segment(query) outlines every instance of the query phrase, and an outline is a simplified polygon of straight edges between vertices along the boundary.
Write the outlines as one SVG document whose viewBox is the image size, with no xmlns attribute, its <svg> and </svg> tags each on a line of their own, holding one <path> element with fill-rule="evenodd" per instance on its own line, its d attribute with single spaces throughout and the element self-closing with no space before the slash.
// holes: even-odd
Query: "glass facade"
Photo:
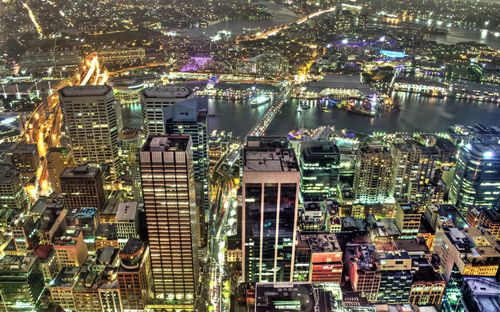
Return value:
<svg viewBox="0 0 500 312">
<path fill-rule="evenodd" d="M 295 225 L 296 198 L 298 185 L 294 183 L 267 183 L 263 184 L 255 183 L 245 184 L 245 203 L 246 207 L 245 220 L 245 264 L 246 280 L 263 282 L 290 281 L 293 251 L 293 241 Z"/>
<path fill-rule="evenodd" d="M 473 207 L 491 209 L 500 195 L 500 155 L 485 150 L 485 146 L 474 144 L 468 144 L 461 147 L 458 156 L 455 174 L 451 185 L 450 194 L 451 201 L 463 212 Z"/>
</svg>

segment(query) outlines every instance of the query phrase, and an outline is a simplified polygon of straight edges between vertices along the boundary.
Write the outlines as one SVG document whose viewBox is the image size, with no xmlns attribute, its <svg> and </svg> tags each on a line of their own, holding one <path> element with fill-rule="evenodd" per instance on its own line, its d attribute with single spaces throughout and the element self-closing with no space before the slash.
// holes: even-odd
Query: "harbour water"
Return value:
<svg viewBox="0 0 500 312">
<path fill-rule="evenodd" d="M 300 113 L 296 111 L 298 100 L 292 100 L 285 104 L 268 128 L 267 135 L 286 135 L 289 131 L 301 128 L 313 128 L 323 125 L 332 125 L 339 129 L 343 128 L 365 133 L 380 131 L 392 132 L 403 131 L 445 131 L 450 125 L 457 124 L 471 125 L 477 123 L 500 126 L 500 106 L 490 103 L 475 102 L 450 98 L 434 98 L 401 92 L 397 92 L 392 95 L 393 100 L 401 105 L 401 111 L 383 116 L 373 118 L 331 108 L 327 111 L 317 102 L 311 102 L 311 108 Z M 268 105 L 252 107 L 249 100 L 235 101 L 203 98 L 199 100 L 208 107 L 208 131 L 217 130 L 232 132 L 234 137 L 244 137 L 264 113 Z M 123 112 L 124 126 L 138 128 L 142 127 L 142 117 L 139 103 L 124 107 Z"/>
</svg>

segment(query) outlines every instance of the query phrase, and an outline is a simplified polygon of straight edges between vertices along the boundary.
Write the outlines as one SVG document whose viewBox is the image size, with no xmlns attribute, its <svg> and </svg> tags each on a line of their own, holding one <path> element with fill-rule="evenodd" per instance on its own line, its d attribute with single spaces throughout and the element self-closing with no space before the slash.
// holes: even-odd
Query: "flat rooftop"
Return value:
<svg viewBox="0 0 500 312">
<path fill-rule="evenodd" d="M 69 86 L 65 87 L 59 91 L 60 95 L 66 98 L 71 97 L 80 97 L 99 96 L 103 96 L 110 92 L 113 92 L 111 87 L 106 85 L 92 86 Z"/>
<path fill-rule="evenodd" d="M 277 172 L 298 171 L 298 163 L 293 148 L 289 148 L 289 142 L 287 138 L 279 137 L 266 137 L 258 138 L 250 137 L 244 150 L 244 154 L 243 158 L 244 162 L 244 171 L 265 172 Z"/>
<path fill-rule="evenodd" d="M 157 86 L 151 87 L 146 89 L 142 91 L 142 96 L 145 98 L 170 99 L 175 99 L 186 98 L 190 96 L 193 92 L 192 90 L 184 86 Z"/>
<path fill-rule="evenodd" d="M 190 135 L 163 135 L 161 136 L 152 136 L 148 137 L 141 150 L 141 151 L 160 152 L 172 151 L 173 152 L 179 152 L 186 151 L 190 140 Z"/>
<path fill-rule="evenodd" d="M 4 164 L 0 164 L 0 184 L 11 184 L 17 182 L 19 179 L 19 171 L 12 165 Z"/>
<path fill-rule="evenodd" d="M 70 168 L 66 168 L 61 175 L 61 178 L 91 178 L 95 177 L 100 173 L 100 169 L 96 167 L 87 165 L 83 165 L 78 167 Z"/>
<path fill-rule="evenodd" d="M 315 287 L 309 283 L 300 283 L 256 283 L 256 293 L 255 312 L 279 312 L 300 311 L 304 312 L 325 311 L 329 311 L 332 309 L 330 300 L 324 300 L 327 299 L 333 299 L 331 298 L 324 298 L 329 294 L 321 289 L 316 292 L 318 296 L 315 295 Z"/>
<path fill-rule="evenodd" d="M 496 312 L 500 310 L 500 283 L 493 278 L 481 277 L 464 277 L 464 281 L 467 287 L 471 290 L 472 294 L 471 299 L 475 301 L 480 310 L 486 312 Z"/>
<path fill-rule="evenodd" d="M 124 221 L 135 220 L 137 213 L 138 206 L 138 202 L 125 202 L 123 203 L 119 203 L 118 205 L 118 209 L 117 209 L 115 221 Z"/>
<path fill-rule="evenodd" d="M 320 233 L 313 234 L 300 234 L 300 240 L 306 241 L 312 253 L 316 253 L 339 252 L 341 252 L 341 249 L 336 237 L 334 234 Z"/>
</svg>

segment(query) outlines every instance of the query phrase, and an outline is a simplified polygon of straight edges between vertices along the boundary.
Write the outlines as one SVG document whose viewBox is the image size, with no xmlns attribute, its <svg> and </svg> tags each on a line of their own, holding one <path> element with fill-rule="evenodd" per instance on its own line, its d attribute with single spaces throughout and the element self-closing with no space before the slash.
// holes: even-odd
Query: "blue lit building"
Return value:
<svg viewBox="0 0 500 312">
<path fill-rule="evenodd" d="M 450 194 L 450 199 L 463 213 L 473 207 L 491 209 L 500 194 L 500 128 L 485 129 L 487 133 L 478 133 L 467 143 L 462 146 L 459 150 L 455 174 L 451 185 Z"/>
<path fill-rule="evenodd" d="M 339 181 L 340 163 L 340 153 L 338 147 L 331 142 L 303 142 L 300 160 L 301 182 L 301 191 L 303 200 L 321 200 L 327 198 L 332 198 L 337 192 L 337 185 Z"/>
</svg>

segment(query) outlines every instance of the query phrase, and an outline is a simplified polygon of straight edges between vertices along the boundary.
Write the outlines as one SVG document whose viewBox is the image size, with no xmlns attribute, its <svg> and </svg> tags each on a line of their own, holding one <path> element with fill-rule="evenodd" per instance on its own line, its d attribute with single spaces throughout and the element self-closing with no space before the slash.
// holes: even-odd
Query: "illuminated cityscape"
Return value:
<svg viewBox="0 0 500 312">
<path fill-rule="evenodd" d="M 73 312 L 390 312 L 500 312 L 500 0 L 91 0 L 1 0 L 0 5 L 0 312 Z"/>
</svg>

